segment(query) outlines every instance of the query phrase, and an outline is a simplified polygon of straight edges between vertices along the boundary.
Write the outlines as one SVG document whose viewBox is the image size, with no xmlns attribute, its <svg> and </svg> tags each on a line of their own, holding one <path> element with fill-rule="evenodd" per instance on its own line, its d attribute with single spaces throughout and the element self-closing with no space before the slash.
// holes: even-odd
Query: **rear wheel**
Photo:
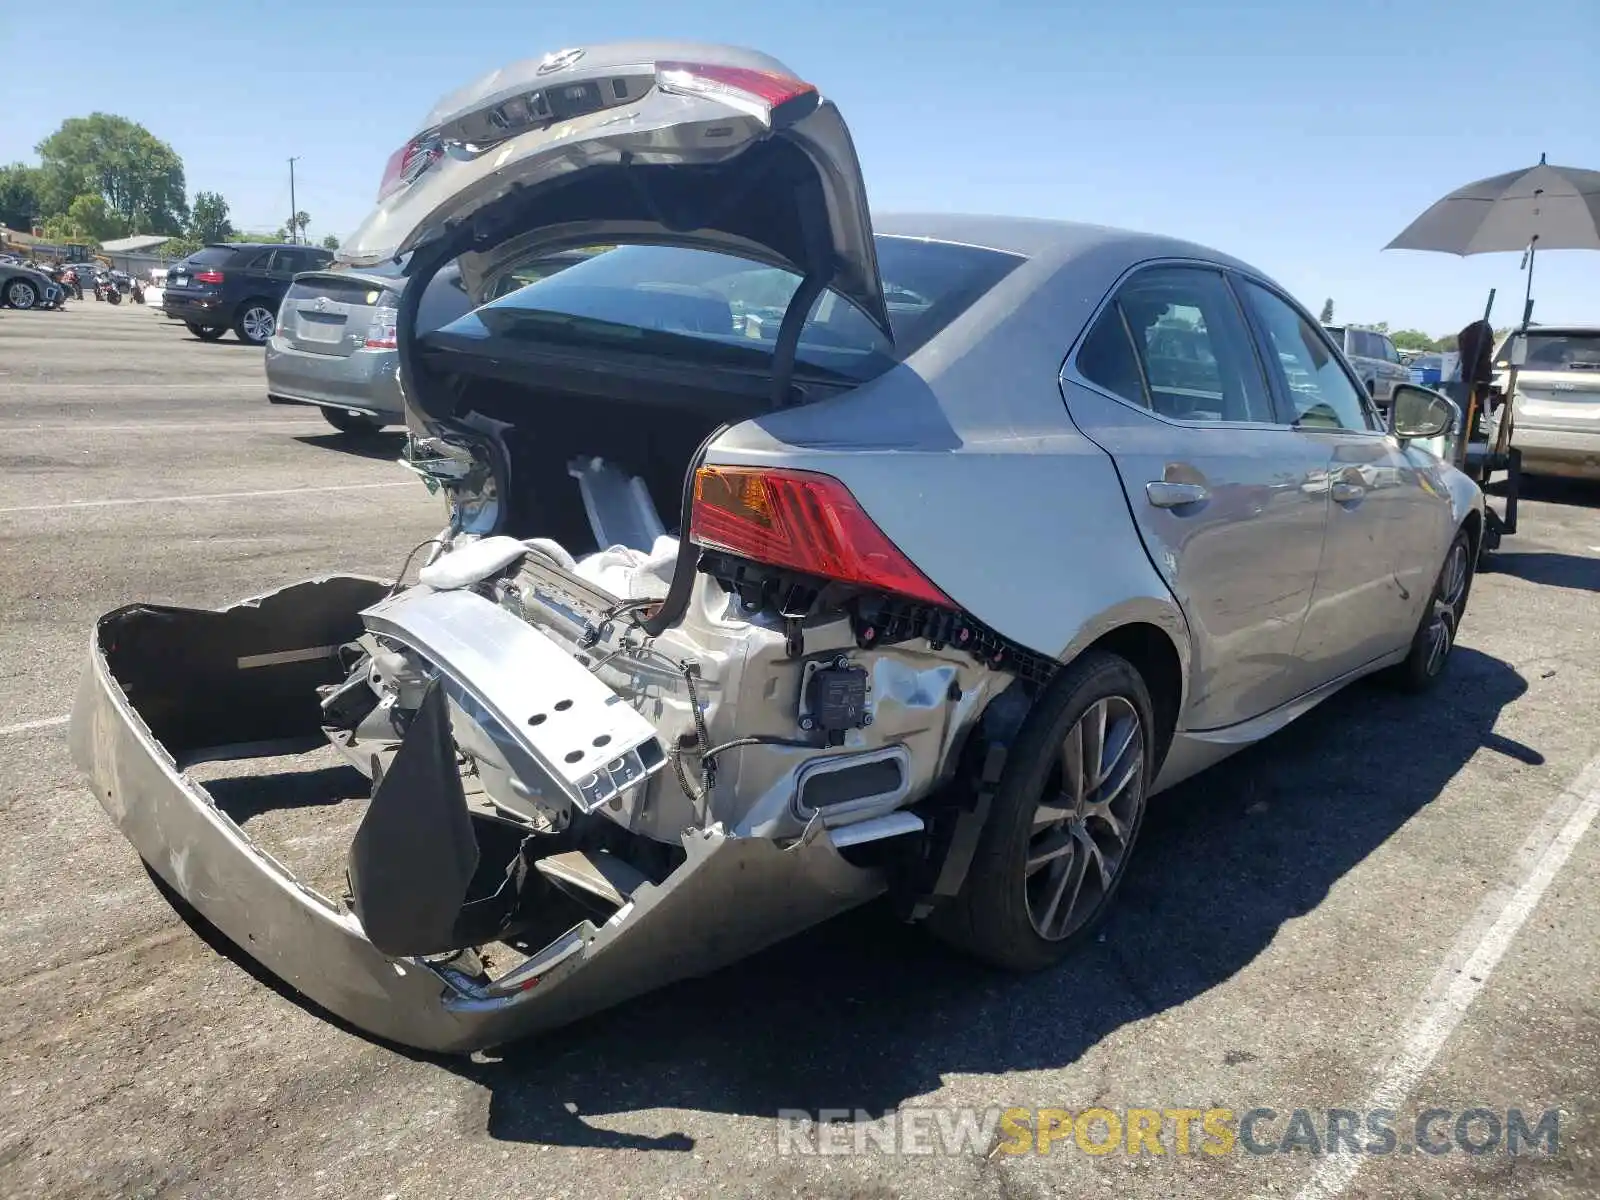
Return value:
<svg viewBox="0 0 1600 1200">
<path fill-rule="evenodd" d="M 226 331 L 225 327 L 204 326 L 193 322 L 185 322 L 186 327 L 192 335 L 204 341 L 214 341 L 220 339 Z"/>
<path fill-rule="evenodd" d="M 978 848 L 960 895 L 930 923 L 935 934 L 980 958 L 1011 969 L 1032 970 L 1056 963 L 1093 932 L 1121 882 L 1141 827 L 1154 771 L 1155 729 L 1151 701 L 1141 676 L 1124 658 L 1095 650 L 1065 668 L 1035 705 L 1008 756 Z"/>
<path fill-rule="evenodd" d="M 27 279 L 13 279 L 6 285 L 5 300 L 10 307 L 23 310 L 35 308 L 39 301 L 39 294 L 35 286 Z"/>
<path fill-rule="evenodd" d="M 1447 552 L 1428 605 L 1414 638 L 1408 658 L 1395 669 L 1396 680 L 1406 691 L 1419 692 L 1428 689 L 1443 671 L 1454 646 L 1467 601 L 1473 573 L 1471 540 L 1465 529 L 1458 531 Z"/>
<path fill-rule="evenodd" d="M 329 423 L 342 432 L 354 434 L 378 432 L 383 426 L 382 422 L 373 417 L 343 409 L 323 407 L 321 411 Z"/>
<path fill-rule="evenodd" d="M 245 302 L 240 308 L 234 324 L 234 329 L 240 341 L 253 345 L 264 345 L 275 332 L 275 312 L 265 301 L 253 299 Z"/>
</svg>

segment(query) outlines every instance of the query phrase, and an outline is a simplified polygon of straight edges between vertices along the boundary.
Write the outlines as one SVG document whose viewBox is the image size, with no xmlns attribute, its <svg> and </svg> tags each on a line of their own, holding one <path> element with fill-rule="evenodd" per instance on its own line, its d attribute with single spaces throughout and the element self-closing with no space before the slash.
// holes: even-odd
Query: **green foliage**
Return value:
<svg viewBox="0 0 1600 1200">
<path fill-rule="evenodd" d="M 45 216 L 42 198 L 42 174 L 39 168 L 31 167 L 22 162 L 0 168 L 0 223 L 18 231 L 29 232 L 34 219 Z"/>
<path fill-rule="evenodd" d="M 1391 340 L 1398 349 L 1407 350 L 1421 350 L 1425 351 L 1437 349 L 1436 339 L 1418 330 L 1408 329 L 1394 332 L 1391 336 Z"/>
<path fill-rule="evenodd" d="M 340 247 L 340 241 L 337 236 L 330 234 L 324 237 L 320 243 L 322 248 L 332 251 L 338 251 Z"/>
<path fill-rule="evenodd" d="M 224 240 L 233 234 L 234 230 L 229 218 L 229 205 L 219 193 L 204 191 L 197 191 L 191 209 L 186 235 L 199 243 L 218 242 Z"/>
<path fill-rule="evenodd" d="M 113 114 L 95 113 L 87 117 L 70 118 L 36 147 L 42 161 L 43 201 L 50 212 L 69 219 L 71 207 L 81 196 L 99 196 L 109 218 L 116 218 L 126 232 L 174 234 L 181 232 L 188 215 L 183 163 L 172 147 L 156 138 L 141 125 Z"/>
<path fill-rule="evenodd" d="M 159 247 L 157 252 L 172 260 L 181 260 L 198 251 L 204 244 L 203 240 L 187 235 L 176 237 Z"/>
</svg>

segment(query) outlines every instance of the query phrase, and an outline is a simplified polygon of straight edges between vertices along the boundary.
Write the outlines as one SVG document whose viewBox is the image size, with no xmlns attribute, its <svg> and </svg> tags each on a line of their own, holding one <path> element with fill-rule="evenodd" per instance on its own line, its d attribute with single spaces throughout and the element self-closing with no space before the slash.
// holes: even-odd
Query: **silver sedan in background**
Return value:
<svg viewBox="0 0 1600 1200">
<path fill-rule="evenodd" d="M 401 265 L 387 261 L 362 270 L 345 266 L 297 274 L 283 301 L 264 353 L 268 400 L 276 404 L 307 404 L 317 406 L 332 426 L 344 433 L 367 433 L 406 422 L 397 376 L 396 317 L 406 282 Z M 418 331 L 431 331 L 466 313 L 476 305 L 562 269 L 583 256 L 569 252 L 530 263 L 516 263 L 487 280 L 478 279 L 471 295 L 458 267 L 439 272 L 428 287 L 416 319 Z"/>
<path fill-rule="evenodd" d="M 72 749 L 99 800 L 149 865 L 228 937 L 311 999 L 363 1029 L 419 1047 L 464 1051 L 536 1032 L 728 961 L 884 893 L 957 947 L 1010 969 L 1046 968 L 1092 934 L 1129 869 L 1150 796 L 1281 728 L 1351 681 L 1382 670 L 1420 690 L 1445 671 L 1468 595 L 1484 515 L 1478 486 L 1417 444 L 1458 417 L 1449 399 L 1407 383 L 1395 387 L 1387 425 L 1329 335 L 1267 274 L 1226 254 L 1168 237 L 1013 217 L 871 215 L 850 134 L 837 108 L 775 58 L 733 47 L 642 42 L 571 50 L 506 68 L 443 99 L 389 165 L 377 209 L 344 249 L 370 263 L 411 257 L 396 319 L 414 468 L 447 502 L 446 529 L 424 545 L 417 583 L 324 576 L 219 612 L 130 605 L 100 619 L 72 724 Z M 186 763 L 330 745 L 372 781 L 336 894 L 322 895 L 224 815 Z M 598 244 L 611 248 L 425 332 L 415 291 L 455 263 L 470 280 L 539 254 Z"/>
</svg>

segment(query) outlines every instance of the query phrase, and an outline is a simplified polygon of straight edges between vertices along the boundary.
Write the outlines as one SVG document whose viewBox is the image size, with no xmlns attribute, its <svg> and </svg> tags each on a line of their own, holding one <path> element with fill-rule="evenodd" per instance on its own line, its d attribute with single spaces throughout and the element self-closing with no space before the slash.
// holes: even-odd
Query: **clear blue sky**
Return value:
<svg viewBox="0 0 1600 1200">
<path fill-rule="evenodd" d="M 1236 254 L 1278 278 L 1313 309 L 1331 295 L 1340 318 L 1450 333 L 1479 313 L 1490 285 L 1500 289 L 1495 322 L 1509 324 L 1521 305 L 1518 255 L 1451 257 L 1379 249 L 1435 198 L 1463 183 L 1538 161 L 1600 169 L 1600 0 L 1309 3 L 1304 0 L 1061 0 L 1049 5 L 986 0 L 760 2 L 601 0 L 569 5 L 489 0 L 431 3 L 283 0 L 246 7 L 216 0 L 80 0 L 50 5 L 5 5 L 34 16 L 0 15 L 0 161 L 35 160 L 32 147 L 67 117 L 104 109 L 140 121 L 182 154 L 190 188 L 222 191 L 243 227 L 273 228 L 289 214 L 286 158 L 299 155 L 297 200 L 318 235 L 349 232 L 369 207 L 387 155 L 407 138 L 438 96 L 503 63 L 561 48 L 631 37 L 676 37 L 747 44 L 778 56 L 837 102 L 853 128 L 875 208 L 1003 212 L 1079 219 L 1179 234 Z M 1600 252 L 1542 254 L 1536 277 L 1537 319 L 1600 321 Z M 114 79 L 92 69 L 98 61 L 124 64 Z M 11 67 L 69 62 L 56 72 Z"/>
</svg>

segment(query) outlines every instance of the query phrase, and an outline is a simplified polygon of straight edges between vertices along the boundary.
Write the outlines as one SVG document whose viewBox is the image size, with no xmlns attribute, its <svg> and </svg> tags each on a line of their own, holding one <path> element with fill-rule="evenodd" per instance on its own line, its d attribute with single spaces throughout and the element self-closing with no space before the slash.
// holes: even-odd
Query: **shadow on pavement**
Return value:
<svg viewBox="0 0 1600 1200">
<path fill-rule="evenodd" d="M 1346 689 L 1289 729 L 1152 801 L 1135 859 L 1100 939 L 1054 970 L 1016 977 L 976 965 L 898 922 L 881 903 L 844 916 L 712 976 L 674 985 L 538 1039 L 467 1059 L 397 1052 L 459 1074 L 491 1092 L 487 1132 L 496 1139 L 576 1146 L 691 1151 L 695 1140 L 681 1132 L 650 1136 L 613 1132 L 589 1123 L 584 1116 L 663 1108 L 770 1117 L 782 1109 L 861 1109 L 876 1115 L 938 1088 L 948 1074 L 1060 1069 L 1121 1027 L 1199 996 L 1247 966 L 1269 945 L 1284 922 L 1316 909 L 1333 885 L 1432 801 L 1481 748 L 1536 764 L 1541 753 L 1492 733 L 1499 711 L 1527 689 L 1509 664 L 1459 646 L 1441 687 L 1423 698 L 1403 697 L 1373 683 Z M 162 890 L 208 943 L 280 993 L 327 1017 L 225 940 L 163 886 Z M 1245 1047 L 1217 1046 L 1219 1061 L 1247 1061 Z M 229 809 L 270 807 L 230 794 Z"/>
<path fill-rule="evenodd" d="M 296 435 L 294 439 L 308 446 L 375 460 L 394 461 L 402 456 L 407 435 L 404 430 L 390 430 L 369 432 L 347 433 L 332 431 L 326 434 L 308 435 Z"/>
<path fill-rule="evenodd" d="M 1493 555 L 1493 567 L 1497 573 L 1515 576 L 1532 583 L 1591 592 L 1600 592 L 1600 558 L 1546 551 L 1521 553 L 1502 549 Z"/>
</svg>

